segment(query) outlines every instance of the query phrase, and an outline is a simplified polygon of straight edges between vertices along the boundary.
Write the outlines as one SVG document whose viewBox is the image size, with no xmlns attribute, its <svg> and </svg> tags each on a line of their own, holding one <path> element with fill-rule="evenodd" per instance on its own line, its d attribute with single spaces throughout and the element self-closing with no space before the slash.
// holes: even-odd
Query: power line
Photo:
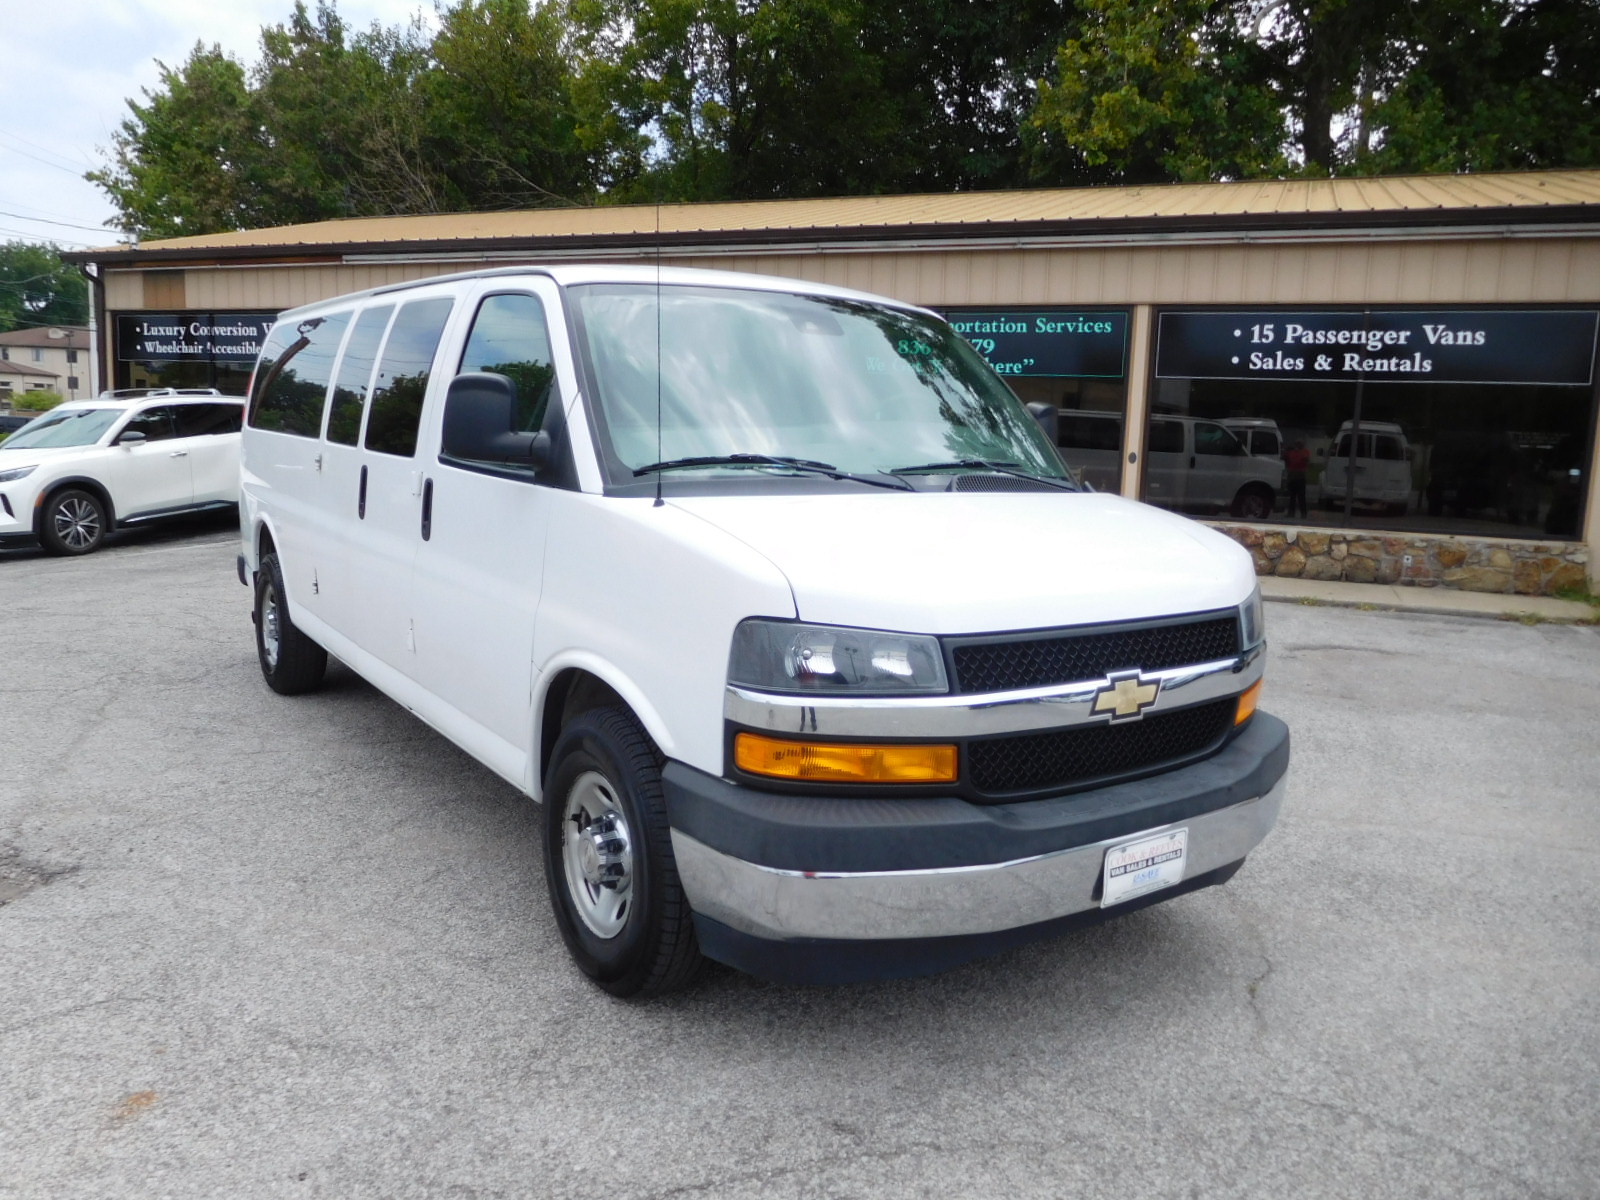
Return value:
<svg viewBox="0 0 1600 1200">
<path fill-rule="evenodd" d="M 32 147 L 60 161 L 51 162 L 14 147 L 10 147 L 13 151 L 41 162 L 45 165 L 55 166 L 63 170 L 69 170 L 82 174 L 76 164 L 62 167 L 61 163 L 72 163 L 72 160 L 30 140 L 13 133 L 0 131 L 0 141 L 20 142 Z"/>
<path fill-rule="evenodd" d="M 93 227 L 44 218 L 29 217 L 21 213 L 0 210 L 0 216 L 8 217 L 25 221 L 57 226 L 91 232 L 113 232 L 101 227 Z"/>
</svg>

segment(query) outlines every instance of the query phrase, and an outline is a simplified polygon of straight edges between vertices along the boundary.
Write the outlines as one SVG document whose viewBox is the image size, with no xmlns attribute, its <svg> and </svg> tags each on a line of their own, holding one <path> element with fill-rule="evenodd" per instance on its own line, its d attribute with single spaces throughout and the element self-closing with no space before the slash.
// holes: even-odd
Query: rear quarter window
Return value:
<svg viewBox="0 0 1600 1200">
<path fill-rule="evenodd" d="M 351 314 L 344 312 L 278 325 L 268 338 L 250 397 L 248 423 L 254 428 L 308 437 L 320 435 L 323 406 L 339 345 Z"/>
</svg>

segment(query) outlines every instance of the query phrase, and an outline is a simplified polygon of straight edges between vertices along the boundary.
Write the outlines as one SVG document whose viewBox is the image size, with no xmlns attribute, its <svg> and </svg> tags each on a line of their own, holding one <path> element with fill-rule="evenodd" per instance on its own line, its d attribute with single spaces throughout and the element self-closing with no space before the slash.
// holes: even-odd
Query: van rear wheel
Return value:
<svg viewBox="0 0 1600 1200">
<path fill-rule="evenodd" d="M 258 658 L 264 679 L 274 691 L 286 695 L 302 693 L 316 688 L 324 676 L 327 660 L 327 652 L 297 628 L 290 617 L 285 595 L 282 572 L 276 554 L 262 556 L 257 573 L 254 617 Z"/>
<path fill-rule="evenodd" d="M 544 800 L 544 864 L 551 902 L 562 937 L 579 968 L 603 989 L 619 997 L 656 995 L 681 988 L 691 981 L 702 963 L 689 906 L 676 871 L 661 779 L 659 752 L 631 714 L 614 706 L 579 713 L 565 726 L 554 748 Z"/>
</svg>

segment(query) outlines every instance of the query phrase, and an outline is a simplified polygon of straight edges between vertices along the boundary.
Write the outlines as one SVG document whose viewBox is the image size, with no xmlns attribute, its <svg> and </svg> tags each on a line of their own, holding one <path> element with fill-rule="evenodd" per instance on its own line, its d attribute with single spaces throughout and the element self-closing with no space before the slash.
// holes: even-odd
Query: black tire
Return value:
<svg viewBox="0 0 1600 1200">
<path fill-rule="evenodd" d="M 1257 521 L 1270 519 L 1273 509 L 1275 497 L 1271 490 L 1264 486 L 1254 485 L 1247 485 L 1238 492 L 1233 501 L 1231 510 L 1232 516 L 1238 519 Z"/>
<path fill-rule="evenodd" d="M 327 652 L 297 628 L 290 619 L 281 569 L 275 554 L 266 554 L 261 559 L 256 577 L 254 618 L 258 658 L 265 681 L 276 692 L 286 695 L 308 692 L 318 687 L 326 670 Z"/>
<path fill-rule="evenodd" d="M 604 990 L 619 997 L 660 995 L 687 986 L 702 965 L 691 912 L 676 870 L 662 788 L 660 753 L 632 715 L 619 707 L 589 709 L 568 722 L 554 747 L 544 800 L 544 863 L 552 907 L 563 938 L 577 966 Z"/>
<path fill-rule="evenodd" d="M 100 547 L 107 531 L 107 519 L 104 504 L 92 492 L 78 488 L 65 488 L 50 496 L 43 505 L 39 530 L 41 543 L 49 553 L 65 556 L 76 556 L 90 553 Z"/>
</svg>

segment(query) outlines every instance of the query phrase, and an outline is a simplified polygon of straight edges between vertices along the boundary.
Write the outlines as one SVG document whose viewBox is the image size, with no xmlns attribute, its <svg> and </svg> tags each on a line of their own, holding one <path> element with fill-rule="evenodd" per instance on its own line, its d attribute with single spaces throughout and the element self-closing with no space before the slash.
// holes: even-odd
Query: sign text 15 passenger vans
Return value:
<svg viewBox="0 0 1600 1200">
<path fill-rule="evenodd" d="M 652 994 L 684 984 L 704 955 L 770 978 L 827 981 L 918 973 L 1227 880 L 1268 832 L 1282 801 L 1289 742 L 1285 725 L 1256 708 L 1265 652 L 1260 601 L 1248 556 L 1220 534 L 1150 507 L 1079 489 L 1036 423 L 972 348 L 931 313 L 878 298 L 776 278 L 629 267 L 491 271 L 351 295 L 284 314 L 266 343 L 252 383 L 243 451 L 242 580 L 253 581 L 258 648 L 267 683 L 284 694 L 316 687 L 329 652 L 542 804 L 546 874 L 556 920 L 577 964 L 613 994 Z"/>
</svg>

